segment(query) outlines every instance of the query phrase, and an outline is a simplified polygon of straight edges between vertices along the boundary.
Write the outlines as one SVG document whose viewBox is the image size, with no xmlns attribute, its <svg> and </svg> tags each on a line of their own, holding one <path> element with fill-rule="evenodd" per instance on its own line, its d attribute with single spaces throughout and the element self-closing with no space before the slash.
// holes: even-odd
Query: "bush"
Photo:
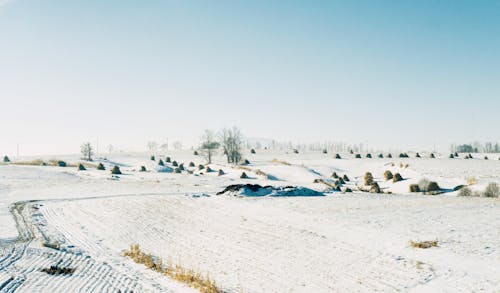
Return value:
<svg viewBox="0 0 500 293">
<path fill-rule="evenodd" d="M 500 194 L 500 189 L 497 183 L 489 183 L 486 188 L 483 194 L 484 196 L 485 197 L 498 198 Z"/>
<path fill-rule="evenodd" d="M 336 154 L 335 157 L 335 159 L 341 159 L 341 156 L 338 154 Z"/>
<path fill-rule="evenodd" d="M 164 160 L 168 163 L 171 163 L 171 158 L 170 157 L 166 157 L 166 160 Z"/>
<path fill-rule="evenodd" d="M 178 167 L 174 169 L 174 173 L 178 174 L 182 173 L 182 170 Z"/>
<path fill-rule="evenodd" d="M 146 172 L 147 171 L 145 166 L 141 166 L 140 168 L 140 172 Z"/>
<path fill-rule="evenodd" d="M 429 249 L 427 248 L 437 247 L 438 245 L 438 241 L 424 241 L 418 242 L 410 241 L 410 245 L 414 248 Z"/>
<path fill-rule="evenodd" d="M 420 154 L 417 152 L 416 154 L 416 158 L 421 158 Z"/>
<path fill-rule="evenodd" d="M 393 182 L 395 183 L 403 180 L 402 175 L 401 177 L 400 173 L 395 173 L 393 176 Z"/>
<path fill-rule="evenodd" d="M 347 187 L 344 187 L 342 191 L 346 193 L 351 193 L 352 191 L 353 190 Z"/>
<path fill-rule="evenodd" d="M 195 150 L 193 153 L 194 156 L 198 156 L 200 154 Z"/>
<path fill-rule="evenodd" d="M 78 170 L 81 171 L 85 171 L 86 170 L 85 166 L 81 163 L 79 163 L 78 166 Z"/>
<path fill-rule="evenodd" d="M 419 192 L 421 191 L 418 184 L 412 184 L 409 186 L 410 192 Z"/>
<path fill-rule="evenodd" d="M 251 154 L 256 154 L 255 148 L 254 150 L 253 147 L 250 151 Z"/>
<path fill-rule="evenodd" d="M 178 162 L 174 160 L 172 163 L 172 166 L 177 167 L 178 167 Z"/>
<path fill-rule="evenodd" d="M 201 170 L 205 169 L 205 166 L 200 164 L 199 166 L 198 164 L 198 169 Z"/>
<path fill-rule="evenodd" d="M 243 165 L 249 165 L 250 163 L 248 159 L 245 159 L 242 164 Z"/>
<path fill-rule="evenodd" d="M 455 152 L 454 155 L 455 157 L 459 157 L 458 152 Z"/>
<path fill-rule="evenodd" d="M 430 158 L 434 159 L 435 157 L 434 153 L 431 153 L 430 156 Z"/>
<path fill-rule="evenodd" d="M 350 180 L 346 174 L 343 175 L 343 179 L 345 182 L 349 182 Z"/>
<path fill-rule="evenodd" d="M 362 158 L 361 154 L 357 154 L 356 153 L 355 158 L 360 159 Z"/>
<path fill-rule="evenodd" d="M 369 152 L 366 156 L 366 158 L 372 158 L 372 156 Z"/>
<path fill-rule="evenodd" d="M 159 166 L 164 166 L 164 163 L 162 159 L 160 159 L 158 163 Z"/>
<path fill-rule="evenodd" d="M 485 155 L 484 160 L 488 160 L 488 157 L 486 156 Z"/>
<path fill-rule="evenodd" d="M 293 153 L 298 154 L 299 154 L 299 153 L 298 149 L 293 149 Z"/>
<path fill-rule="evenodd" d="M 458 196 L 472 196 L 474 195 L 471 189 L 467 187 L 464 187 L 460 189 L 458 193 Z"/>
<path fill-rule="evenodd" d="M 332 172 L 334 173 L 330 176 L 333 178 L 338 178 L 339 177 L 336 172 Z"/>
<path fill-rule="evenodd" d="M 455 158 L 454 154 L 450 154 L 449 157 L 450 159 L 454 159 Z"/>
<path fill-rule="evenodd" d="M 249 178 L 248 175 L 244 172 L 243 171 L 240 177 L 242 179 L 248 179 Z"/>
<path fill-rule="evenodd" d="M 119 167 L 115 165 L 112 169 L 111 172 L 111 174 L 118 175 L 122 174 L 122 173 Z"/>
<path fill-rule="evenodd" d="M 339 177 L 337 181 L 338 183 L 342 185 L 346 183 L 345 182 L 343 178 L 341 177 Z"/>
<path fill-rule="evenodd" d="M 150 158 L 150 160 L 155 161 L 155 157 L 153 154 Z"/>
<path fill-rule="evenodd" d="M 57 166 L 62 167 L 67 167 L 67 163 L 64 161 L 57 161 Z"/>
<path fill-rule="evenodd" d="M 373 176 L 370 172 L 366 172 L 364 176 L 364 184 L 365 186 L 369 186 L 373 184 L 374 183 Z"/>
<path fill-rule="evenodd" d="M 409 157 L 407 153 L 400 153 L 399 158 L 408 158 Z"/>
<path fill-rule="evenodd" d="M 384 158 L 384 156 L 381 152 L 378 156 L 378 158 Z"/>
<path fill-rule="evenodd" d="M 351 153 L 349 154 L 354 154 L 354 151 L 352 150 L 348 151 Z"/>
<path fill-rule="evenodd" d="M 426 191 L 429 192 L 431 192 L 440 191 L 441 189 L 438 184 L 437 182 L 432 181 L 430 182 L 429 183 Z"/>
<path fill-rule="evenodd" d="M 8 163 L 11 162 L 8 156 L 4 156 L 3 161 L 4 163 Z"/>
<path fill-rule="evenodd" d="M 206 172 L 208 173 L 209 172 L 214 172 L 213 168 L 212 170 L 208 165 L 206 168 Z"/>
<path fill-rule="evenodd" d="M 180 171 L 184 171 L 185 169 L 184 165 L 182 162 L 178 167 L 178 168 Z"/>
<path fill-rule="evenodd" d="M 393 175 L 391 171 L 388 170 L 384 172 L 384 177 L 386 181 L 393 179 Z"/>
<path fill-rule="evenodd" d="M 105 170 L 105 166 L 101 163 L 99 163 L 97 167 L 97 170 Z"/>
<path fill-rule="evenodd" d="M 387 158 L 392 158 L 392 154 L 389 153 L 387 156 Z"/>
<path fill-rule="evenodd" d="M 218 174 L 218 176 L 221 176 L 225 174 L 223 170 L 221 169 L 219 169 Z"/>
<path fill-rule="evenodd" d="M 326 149 L 323 149 L 323 154 L 327 154 L 328 153 Z"/>
<path fill-rule="evenodd" d="M 381 190 L 377 182 L 372 182 L 371 186 L 370 187 L 370 193 L 381 193 Z"/>
<path fill-rule="evenodd" d="M 189 167 L 195 167 L 195 166 L 194 162 L 190 162 L 189 165 Z"/>
</svg>

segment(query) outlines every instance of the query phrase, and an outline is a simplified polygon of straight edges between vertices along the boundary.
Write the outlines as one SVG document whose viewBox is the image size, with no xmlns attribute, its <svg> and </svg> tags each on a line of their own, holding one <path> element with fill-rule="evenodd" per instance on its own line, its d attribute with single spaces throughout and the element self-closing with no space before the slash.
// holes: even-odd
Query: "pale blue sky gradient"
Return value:
<svg viewBox="0 0 500 293">
<path fill-rule="evenodd" d="M 78 152 L 81 141 L 100 139 L 102 145 L 112 144 L 128 148 L 144 148 L 148 140 L 182 140 L 186 146 L 196 144 L 204 128 L 218 129 L 238 125 L 248 137 L 261 137 L 297 141 L 326 141 L 364 142 L 375 147 L 425 149 L 437 144 L 444 152 L 451 142 L 500 141 L 500 1 L 193 1 L 185 0 L 157 1 L 98 1 L 0 0 L 0 75 L 1 127 L 0 154 L 13 154 L 17 143 L 21 144 L 22 154 Z"/>
</svg>

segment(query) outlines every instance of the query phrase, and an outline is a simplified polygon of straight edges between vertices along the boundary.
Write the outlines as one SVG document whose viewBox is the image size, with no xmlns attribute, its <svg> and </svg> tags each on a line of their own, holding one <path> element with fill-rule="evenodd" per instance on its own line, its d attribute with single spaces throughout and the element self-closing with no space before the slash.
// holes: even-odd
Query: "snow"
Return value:
<svg viewBox="0 0 500 293">
<path fill-rule="evenodd" d="M 434 159 L 424 158 L 356 159 L 350 154 L 341 154 L 343 159 L 337 161 L 331 154 L 313 153 L 289 154 L 259 150 L 256 154 L 246 155 L 252 164 L 243 167 L 226 164 L 222 157 L 209 167 L 215 171 L 224 170 L 225 175 L 187 167 L 188 163 L 205 164 L 204 159 L 187 151 L 169 152 L 169 156 L 194 173 L 173 174 L 170 162 L 161 167 L 146 154 L 111 154 L 103 163 L 107 170 L 101 171 L 90 168 L 86 171 L 59 167 L 0 165 L 0 292 L 140 291 L 145 292 L 194 292 L 193 289 L 134 263 L 122 255 L 123 250 L 137 242 L 146 252 L 207 275 L 228 292 L 371 292 L 375 291 L 444 292 L 500 292 L 500 201 L 494 198 L 458 197 L 455 191 L 433 196 L 409 193 L 409 185 L 425 178 L 434 181 L 447 190 L 466 184 L 472 177 L 478 182 L 470 188 L 481 191 L 490 182 L 500 183 L 500 162 L 496 154 L 488 154 L 489 160 L 448 159 L 445 153 Z M 354 190 L 362 184 L 364 172 L 370 171 L 386 194 L 324 192 L 329 188 L 314 179 L 329 181 L 333 171 L 341 176 L 347 174 L 351 180 L 344 185 Z M 58 262 L 77 268 L 74 275 L 68 276 L 52 276 L 40 271 Z M 232 184 L 257 184 L 270 187 L 254 191 L 243 188 L 236 192 L 237 196 L 215 195 Z M 438 240 L 438 247 L 427 249 L 413 249 L 408 241 Z M 405 180 L 395 183 L 382 179 L 385 170 L 400 173 Z M 113 177 L 109 171 L 115 165 L 119 166 L 124 175 Z M 78 162 L 78 156 L 57 157 L 72 163 Z M 57 244 L 59 249 L 48 248 L 41 243 Z M 252 179 L 239 179 L 242 172 Z M 138 172 L 143 165 L 149 171 Z M 157 160 L 166 156 L 156 154 Z"/>
</svg>

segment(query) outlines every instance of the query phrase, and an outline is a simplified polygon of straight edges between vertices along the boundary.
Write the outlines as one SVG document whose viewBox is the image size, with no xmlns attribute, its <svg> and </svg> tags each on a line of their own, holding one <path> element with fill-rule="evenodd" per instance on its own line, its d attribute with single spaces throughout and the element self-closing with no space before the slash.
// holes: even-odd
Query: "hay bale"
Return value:
<svg viewBox="0 0 500 293">
<path fill-rule="evenodd" d="M 254 150 L 253 147 L 250 151 L 251 154 L 256 154 L 255 148 Z"/>
<path fill-rule="evenodd" d="M 155 161 L 155 157 L 153 154 L 150 158 L 150 160 Z"/>
<path fill-rule="evenodd" d="M 402 175 L 401 177 L 400 173 L 395 173 L 393 176 L 393 182 L 395 183 L 403 180 Z"/>
<path fill-rule="evenodd" d="M 159 166 L 164 166 L 164 163 L 162 159 L 160 159 L 158 163 Z"/>
<path fill-rule="evenodd" d="M 341 156 L 338 154 L 336 154 L 335 157 L 335 159 L 341 159 Z"/>
<path fill-rule="evenodd" d="M 81 163 L 79 163 L 78 166 L 78 170 L 81 171 L 85 171 L 86 170 L 85 166 Z"/>
<path fill-rule="evenodd" d="M 147 171 L 145 166 L 141 166 L 140 168 L 140 172 L 146 172 Z"/>
<path fill-rule="evenodd" d="M 198 169 L 201 170 L 205 169 L 205 166 L 200 164 L 199 166 L 198 164 Z"/>
<path fill-rule="evenodd" d="M 101 163 L 99 163 L 97 167 L 97 170 L 105 170 L 105 166 Z"/>
<path fill-rule="evenodd" d="M 4 156 L 3 161 L 5 163 L 10 163 L 11 162 L 8 156 Z"/>
<path fill-rule="evenodd" d="M 343 179 L 345 182 L 349 182 L 350 181 L 349 177 L 345 174 L 343 175 Z"/>
<path fill-rule="evenodd" d="M 248 179 L 249 178 L 248 175 L 244 172 L 243 171 L 240 177 L 242 179 Z"/>
<path fill-rule="evenodd" d="M 372 173 L 368 172 L 366 172 L 364 176 L 364 184 L 365 186 L 369 186 L 373 184 L 371 183 L 374 183 L 374 181 Z"/>
<path fill-rule="evenodd" d="M 384 177 L 386 181 L 393 179 L 393 175 L 391 171 L 388 170 L 384 172 Z"/>
<path fill-rule="evenodd" d="M 190 162 L 189 165 L 189 167 L 195 167 L 195 166 L 194 162 Z"/>
<path fill-rule="evenodd" d="M 331 176 L 333 178 L 338 178 L 339 177 L 337 173 L 335 172 L 333 172 Z"/>
<path fill-rule="evenodd" d="M 166 160 L 164 160 L 168 163 L 171 163 L 171 158 L 170 157 L 166 157 Z"/>
<path fill-rule="evenodd" d="M 362 158 L 361 154 L 357 154 L 356 153 L 355 158 L 360 159 Z"/>
<path fill-rule="evenodd" d="M 366 158 L 370 158 L 371 160 L 372 156 L 369 152 L 366 156 Z"/>
<path fill-rule="evenodd" d="M 377 182 L 372 182 L 372 184 L 370 186 L 370 191 L 368 192 L 373 193 L 381 193 L 381 190 Z"/>
<path fill-rule="evenodd" d="M 410 192 L 420 192 L 420 189 L 418 184 L 411 184 L 409 187 Z"/>
<path fill-rule="evenodd" d="M 177 167 L 178 167 L 178 162 L 174 160 L 172 163 L 172 166 Z"/>
<path fill-rule="evenodd" d="M 218 177 L 219 176 L 225 175 L 224 171 L 221 169 L 219 169 L 218 173 Z"/>
<path fill-rule="evenodd" d="M 119 175 L 122 174 L 122 173 L 119 167 L 115 165 L 112 169 L 111 172 L 111 174 L 115 175 Z"/>
</svg>

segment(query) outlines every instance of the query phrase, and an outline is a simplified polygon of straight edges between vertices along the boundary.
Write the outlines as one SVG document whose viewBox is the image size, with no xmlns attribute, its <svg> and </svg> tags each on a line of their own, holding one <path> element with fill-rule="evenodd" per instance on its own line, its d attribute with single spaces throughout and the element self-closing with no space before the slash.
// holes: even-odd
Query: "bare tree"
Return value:
<svg viewBox="0 0 500 293">
<path fill-rule="evenodd" d="M 181 150 L 183 145 L 181 141 L 175 141 L 173 144 L 174 149 L 179 150 Z"/>
<path fill-rule="evenodd" d="M 216 154 L 218 148 L 219 148 L 220 144 L 216 139 L 216 137 L 213 131 L 209 130 L 205 130 L 205 132 L 202 137 L 202 140 L 200 148 L 201 153 L 206 157 L 209 164 L 212 163 L 212 156 Z"/>
<path fill-rule="evenodd" d="M 158 147 L 158 143 L 154 141 L 150 141 L 147 143 L 147 147 L 150 152 L 154 152 L 156 151 Z"/>
<path fill-rule="evenodd" d="M 92 161 L 92 157 L 94 154 L 94 150 L 90 142 L 86 142 L 88 143 L 83 143 L 81 146 L 81 152 L 83 156 L 83 159 L 88 161 Z"/>
<path fill-rule="evenodd" d="M 221 144 L 228 161 L 228 163 L 232 163 L 237 164 L 241 159 L 241 147 L 243 142 L 243 138 L 241 132 L 236 126 L 231 129 L 223 129 L 219 135 Z"/>
</svg>

